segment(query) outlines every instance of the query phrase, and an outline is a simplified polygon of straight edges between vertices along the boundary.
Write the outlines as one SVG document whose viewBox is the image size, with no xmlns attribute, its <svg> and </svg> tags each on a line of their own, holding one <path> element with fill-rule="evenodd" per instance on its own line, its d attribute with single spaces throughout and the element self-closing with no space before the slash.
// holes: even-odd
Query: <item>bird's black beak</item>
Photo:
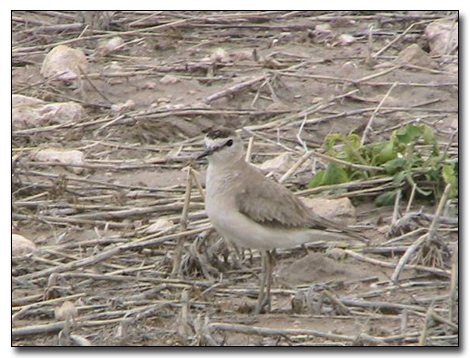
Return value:
<svg viewBox="0 0 470 358">
<path fill-rule="evenodd" d="M 225 143 L 218 146 L 208 147 L 201 153 L 196 157 L 196 159 L 200 159 L 204 157 L 208 156 L 214 152 L 218 151 L 227 146 L 231 146 L 233 144 L 233 140 L 230 140 Z"/>
<path fill-rule="evenodd" d="M 196 160 L 206 157 L 211 154 L 216 150 L 219 149 L 216 147 L 208 147 L 201 153 L 196 156 Z"/>
</svg>

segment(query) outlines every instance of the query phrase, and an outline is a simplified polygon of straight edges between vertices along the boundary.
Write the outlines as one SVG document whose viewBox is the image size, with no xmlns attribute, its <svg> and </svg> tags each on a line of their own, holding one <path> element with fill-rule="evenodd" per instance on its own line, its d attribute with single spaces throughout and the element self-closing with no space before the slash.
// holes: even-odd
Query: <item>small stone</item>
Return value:
<svg viewBox="0 0 470 358">
<path fill-rule="evenodd" d="M 77 309 L 74 303 L 68 300 L 67 300 L 58 308 L 54 312 L 56 320 L 64 320 L 73 319 L 77 317 L 78 313 Z"/>
<path fill-rule="evenodd" d="M 357 42 L 356 41 L 355 37 L 349 34 L 343 34 L 338 37 L 338 39 L 339 43 L 344 46 L 350 45 L 351 44 L 355 42 Z"/>
<path fill-rule="evenodd" d="M 424 32 L 427 40 L 428 40 L 432 55 L 443 55 L 448 54 L 458 46 L 458 34 L 459 27 L 458 22 L 447 20 L 440 20 L 431 23 L 426 27 Z"/>
<path fill-rule="evenodd" d="M 59 45 L 50 51 L 46 56 L 42 64 L 40 73 L 46 78 L 52 78 L 65 81 L 72 81 L 77 79 L 81 74 L 81 72 L 87 73 L 87 57 L 81 49 L 74 49 L 64 45 Z"/>
<path fill-rule="evenodd" d="M 212 62 L 228 62 L 230 59 L 228 54 L 227 51 L 221 48 L 217 48 L 210 56 L 211 57 L 209 57 Z"/>
<path fill-rule="evenodd" d="M 295 162 L 290 153 L 282 153 L 276 157 L 268 160 L 257 167 L 266 173 L 271 172 L 281 173 L 285 173 L 289 168 L 293 166 Z"/>
<path fill-rule="evenodd" d="M 151 90 L 156 88 L 157 86 L 158 85 L 154 82 L 148 82 L 144 84 L 143 88 L 145 89 L 149 89 Z"/>
<path fill-rule="evenodd" d="M 329 35 L 331 32 L 331 26 L 328 24 L 318 24 L 320 25 L 316 25 L 315 28 L 314 33 L 317 35 Z"/>
<path fill-rule="evenodd" d="M 416 44 L 412 44 L 400 52 L 394 63 L 406 65 L 409 64 L 418 66 L 428 68 L 434 69 L 438 67 L 437 63 L 429 56 L 429 54 L 424 51 Z"/>
<path fill-rule="evenodd" d="M 85 110 L 81 105 L 73 102 L 57 103 L 47 103 L 43 101 L 28 97 L 21 98 L 16 96 L 14 100 L 12 95 L 13 106 L 12 107 L 12 123 L 13 127 L 33 127 L 51 123 L 56 123 L 60 124 L 79 120 L 85 116 Z"/>
<path fill-rule="evenodd" d="M 12 107 L 25 107 L 42 105 L 47 103 L 42 100 L 39 99 L 18 94 L 13 94 L 12 97 Z"/>
<path fill-rule="evenodd" d="M 171 99 L 166 97 L 161 97 L 157 99 L 157 103 L 170 103 L 171 101 Z"/>
<path fill-rule="evenodd" d="M 160 81 L 161 84 L 165 85 L 174 84 L 180 82 L 181 80 L 179 77 L 171 75 L 165 75 Z"/>
<path fill-rule="evenodd" d="M 32 159 L 39 162 L 54 162 L 63 164 L 68 165 L 85 165 L 85 157 L 84 153 L 78 150 L 64 150 L 52 148 L 48 148 L 46 149 L 42 149 L 32 154 Z M 77 167 L 72 167 L 72 171 L 79 173 L 83 171 L 83 168 Z"/>
<path fill-rule="evenodd" d="M 320 216 L 340 224 L 347 225 L 352 225 L 356 223 L 356 210 L 349 199 L 349 198 L 332 199 L 316 198 L 301 198 L 305 205 L 310 208 L 316 213 Z"/>
<path fill-rule="evenodd" d="M 344 260 L 347 256 L 347 254 L 344 249 L 333 247 L 334 248 L 327 249 L 326 254 L 329 257 L 337 261 L 339 261 Z"/>
<path fill-rule="evenodd" d="M 19 256 L 28 254 L 35 251 L 36 247 L 35 243 L 18 234 L 12 234 L 12 256 Z"/>
<path fill-rule="evenodd" d="M 98 52 L 103 56 L 105 56 L 122 48 L 124 44 L 124 42 L 122 38 L 117 36 L 117 37 L 110 38 L 112 39 L 102 41 L 98 46 Z"/>
<path fill-rule="evenodd" d="M 158 218 L 156 222 L 150 225 L 145 231 L 145 233 L 151 234 L 152 233 L 158 232 L 173 227 L 174 225 L 173 221 L 169 220 L 165 218 Z"/>
<path fill-rule="evenodd" d="M 124 103 L 120 103 L 112 105 L 110 110 L 117 113 L 125 111 L 130 111 L 135 109 L 135 102 L 132 100 L 130 99 Z"/>
</svg>

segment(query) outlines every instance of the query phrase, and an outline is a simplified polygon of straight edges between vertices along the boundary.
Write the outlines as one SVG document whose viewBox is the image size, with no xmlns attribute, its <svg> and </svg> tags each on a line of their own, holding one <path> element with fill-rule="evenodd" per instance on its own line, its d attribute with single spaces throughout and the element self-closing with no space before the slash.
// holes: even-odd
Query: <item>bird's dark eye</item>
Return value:
<svg viewBox="0 0 470 358">
<path fill-rule="evenodd" d="M 233 140 L 231 139 L 226 142 L 226 146 L 228 146 L 229 147 L 233 145 Z"/>
</svg>

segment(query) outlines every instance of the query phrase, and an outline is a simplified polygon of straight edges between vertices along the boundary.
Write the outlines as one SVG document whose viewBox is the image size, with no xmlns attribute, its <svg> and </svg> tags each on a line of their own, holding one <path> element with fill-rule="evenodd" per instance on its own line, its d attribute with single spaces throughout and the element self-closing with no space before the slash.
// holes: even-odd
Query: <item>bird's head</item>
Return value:
<svg viewBox="0 0 470 358">
<path fill-rule="evenodd" d="M 205 138 L 205 150 L 197 156 L 197 159 L 207 157 L 210 163 L 219 164 L 225 164 L 232 163 L 241 159 L 244 155 L 243 141 L 236 132 L 232 130 L 224 128 L 218 128 L 220 129 L 213 130 L 208 133 Z"/>
</svg>

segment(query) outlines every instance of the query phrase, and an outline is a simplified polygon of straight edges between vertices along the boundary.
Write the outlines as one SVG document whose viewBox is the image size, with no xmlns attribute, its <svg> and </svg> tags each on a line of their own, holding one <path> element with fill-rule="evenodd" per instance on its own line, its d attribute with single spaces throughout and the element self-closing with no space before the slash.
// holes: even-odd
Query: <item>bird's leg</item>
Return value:
<svg viewBox="0 0 470 358">
<path fill-rule="evenodd" d="M 272 311 L 271 310 L 271 287 L 273 280 L 273 268 L 275 264 L 275 250 L 270 251 L 261 251 L 262 261 L 262 275 L 260 281 L 260 290 L 256 307 L 254 313 L 257 314 L 261 313 L 261 312 L 266 305 L 268 305 L 268 312 Z"/>
<path fill-rule="evenodd" d="M 273 280 L 273 267 L 275 264 L 275 250 L 271 250 L 273 251 L 266 251 L 266 260 L 267 268 L 266 272 L 267 278 L 266 297 L 266 301 L 264 305 L 268 304 L 268 312 L 272 311 L 271 310 L 271 287 Z"/>
<path fill-rule="evenodd" d="M 266 285 L 268 272 L 267 271 L 267 263 L 269 260 L 267 256 L 267 251 L 262 250 L 264 251 L 261 251 L 262 265 L 262 274 L 260 280 L 260 286 L 258 299 L 257 304 L 255 308 L 254 313 L 257 314 L 261 313 L 262 310 L 266 303 L 265 300 L 265 287 Z"/>
</svg>

